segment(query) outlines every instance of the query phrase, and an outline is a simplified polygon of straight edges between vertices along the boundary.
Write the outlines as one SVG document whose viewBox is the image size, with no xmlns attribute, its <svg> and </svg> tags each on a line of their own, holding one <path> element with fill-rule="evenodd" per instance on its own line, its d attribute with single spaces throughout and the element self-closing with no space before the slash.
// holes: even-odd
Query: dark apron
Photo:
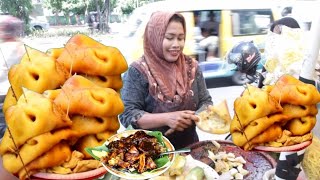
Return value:
<svg viewBox="0 0 320 180">
<path fill-rule="evenodd" d="M 196 126 L 194 122 L 193 125 L 183 131 L 176 131 L 171 134 L 167 136 L 166 136 L 174 146 L 176 150 L 177 149 L 183 148 L 189 145 L 199 141 L 199 139 L 196 130 Z M 170 103 L 164 103 L 156 100 L 157 104 L 153 112 L 154 113 L 158 113 L 171 112 L 185 110 L 194 110 L 194 107 L 195 108 L 193 104 L 192 97 L 190 96 L 186 96 L 182 103 L 178 105 L 174 105 Z M 167 126 L 158 128 L 151 129 L 154 130 L 160 131 L 164 134 L 170 128 Z"/>
</svg>

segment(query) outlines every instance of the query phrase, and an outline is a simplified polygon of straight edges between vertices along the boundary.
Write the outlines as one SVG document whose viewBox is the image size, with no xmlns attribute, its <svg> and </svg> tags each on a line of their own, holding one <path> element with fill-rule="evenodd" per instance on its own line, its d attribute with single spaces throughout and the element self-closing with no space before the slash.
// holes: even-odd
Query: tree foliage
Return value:
<svg viewBox="0 0 320 180">
<path fill-rule="evenodd" d="M 85 13 L 86 7 L 87 5 L 85 0 L 65 0 L 64 2 L 63 0 L 62 7 L 62 11 L 63 11 L 65 15 L 70 14 L 70 13 L 80 15 Z"/>
<path fill-rule="evenodd" d="M 60 13 L 62 9 L 62 4 L 64 0 L 44 0 L 44 6 L 52 11 L 52 13 L 57 14 L 55 13 Z"/>
<path fill-rule="evenodd" d="M 27 25 L 29 22 L 29 16 L 32 10 L 32 5 L 31 0 L 1 0 L 0 3 L 0 8 L 3 13 L 7 13 L 14 16 L 19 18 L 25 22 Z"/>
</svg>

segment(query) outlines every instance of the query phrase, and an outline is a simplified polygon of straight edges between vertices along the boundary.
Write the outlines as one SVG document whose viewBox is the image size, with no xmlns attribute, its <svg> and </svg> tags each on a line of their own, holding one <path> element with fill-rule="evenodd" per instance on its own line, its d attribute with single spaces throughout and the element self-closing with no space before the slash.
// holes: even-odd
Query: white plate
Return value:
<svg viewBox="0 0 320 180">
<path fill-rule="evenodd" d="M 136 179 L 134 180 L 141 179 L 147 179 L 158 176 L 168 170 L 168 169 L 171 165 L 173 160 L 174 160 L 175 155 L 174 154 L 170 154 L 169 156 L 170 160 L 167 164 L 160 168 L 156 170 L 154 170 L 150 172 L 146 172 L 139 174 L 120 171 L 114 168 L 109 167 L 104 164 L 103 165 L 109 173 L 110 173 L 116 176 L 126 179 Z M 123 137 L 127 137 L 132 134 L 133 134 L 138 131 L 142 131 L 140 130 L 128 130 L 119 133 L 112 136 L 107 140 L 105 144 L 110 144 L 108 143 L 114 141 L 118 140 Z M 163 136 L 163 139 L 167 147 L 168 151 L 170 151 L 174 150 L 174 147 L 167 138 Z M 147 132 L 151 132 L 149 131 L 143 130 L 143 131 Z"/>
</svg>

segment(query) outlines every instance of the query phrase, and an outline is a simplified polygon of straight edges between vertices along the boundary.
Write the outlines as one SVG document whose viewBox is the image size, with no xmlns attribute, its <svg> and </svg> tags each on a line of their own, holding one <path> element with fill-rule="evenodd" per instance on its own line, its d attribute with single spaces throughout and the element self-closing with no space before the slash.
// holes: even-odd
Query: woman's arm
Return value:
<svg viewBox="0 0 320 180">
<path fill-rule="evenodd" d="M 135 128 L 140 128 L 137 123 L 137 120 L 141 118 L 146 112 L 146 107 L 145 100 L 148 94 L 148 83 L 145 79 L 143 75 L 135 68 L 133 67 L 129 67 L 128 71 L 124 74 L 123 79 L 123 86 L 121 90 L 121 97 L 124 104 L 125 108 L 124 112 L 119 116 L 121 122 L 123 126 L 127 127 L 131 125 Z"/>
<path fill-rule="evenodd" d="M 135 128 L 149 129 L 167 126 L 178 131 L 182 131 L 186 128 L 192 125 L 192 121 L 196 121 L 199 119 L 194 115 L 194 111 L 180 111 L 164 113 L 150 113 L 146 111 L 147 107 L 150 109 L 154 109 L 151 107 L 156 105 L 154 104 L 148 104 L 146 99 L 148 95 L 149 89 L 148 83 L 144 76 L 136 69 L 131 66 L 125 75 L 124 74 L 123 80 L 124 84 L 121 90 L 121 95 L 123 102 L 125 106 L 125 110 L 120 116 L 120 120 L 122 124 L 127 128 L 130 124 Z"/>
<path fill-rule="evenodd" d="M 140 127 L 144 129 L 148 129 L 160 127 L 164 126 L 168 126 L 172 129 L 179 131 L 182 131 L 187 128 L 193 124 L 192 121 L 198 121 L 198 119 L 195 115 L 195 111 L 185 110 L 183 111 L 179 111 L 163 113 L 159 113 L 151 114 L 147 113 L 142 116 L 137 122 Z"/>
</svg>

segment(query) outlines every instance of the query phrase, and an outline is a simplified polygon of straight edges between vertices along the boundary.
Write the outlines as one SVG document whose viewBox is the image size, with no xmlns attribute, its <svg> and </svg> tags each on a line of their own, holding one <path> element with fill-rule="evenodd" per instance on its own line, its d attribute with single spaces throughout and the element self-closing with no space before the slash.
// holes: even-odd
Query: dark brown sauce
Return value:
<svg viewBox="0 0 320 180">
<path fill-rule="evenodd" d="M 201 161 L 207 164 L 212 167 L 214 167 L 214 162 L 209 160 L 208 159 L 208 152 L 206 151 L 210 150 L 215 153 L 224 151 L 228 153 L 230 152 L 234 154 L 236 156 L 241 156 L 246 160 L 246 164 L 244 165 L 244 169 L 248 170 L 249 172 L 250 173 L 243 178 L 247 180 L 263 179 L 263 176 L 265 172 L 275 167 L 275 160 L 269 155 L 263 152 L 255 151 L 245 151 L 242 149 L 229 142 L 222 141 L 218 141 L 218 142 L 221 146 L 219 150 L 211 141 L 202 141 L 191 145 L 191 154 L 193 158 Z"/>
</svg>

